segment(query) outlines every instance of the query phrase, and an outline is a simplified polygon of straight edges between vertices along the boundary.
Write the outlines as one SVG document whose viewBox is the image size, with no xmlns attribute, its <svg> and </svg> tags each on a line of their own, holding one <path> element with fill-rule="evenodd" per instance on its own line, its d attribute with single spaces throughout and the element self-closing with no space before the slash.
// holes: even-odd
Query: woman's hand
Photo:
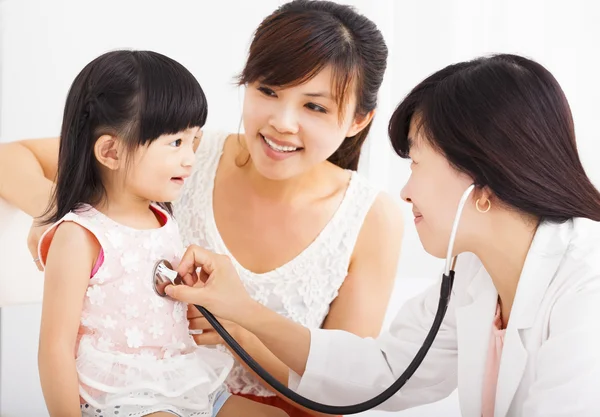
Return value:
<svg viewBox="0 0 600 417">
<path fill-rule="evenodd" d="M 188 309 L 188 318 L 190 331 L 197 345 L 208 345 L 225 344 L 224 340 L 220 336 L 209 323 L 207 319 L 201 314 L 195 306 L 189 304 Z M 227 331 L 238 343 L 242 344 L 244 339 L 250 334 L 249 332 L 240 326 L 230 321 L 217 318 L 217 319 Z"/>
<path fill-rule="evenodd" d="M 231 261 L 227 256 L 219 255 L 194 245 L 187 248 L 176 271 L 188 282 L 186 278 L 195 273 L 197 269 L 201 267 L 197 282 L 192 286 L 185 285 L 167 286 L 165 290 L 170 297 L 191 304 L 202 305 L 214 315 L 222 319 L 238 323 L 251 311 L 256 308 L 257 302 L 252 299 L 245 289 Z"/>
<path fill-rule="evenodd" d="M 34 219 L 27 238 L 27 244 L 33 260 L 35 261 L 35 264 L 39 271 L 43 271 L 42 265 L 39 259 L 38 252 L 38 246 L 41 238 L 43 234 L 51 225 L 43 225 L 41 226 L 37 225 L 37 221 Z"/>
</svg>

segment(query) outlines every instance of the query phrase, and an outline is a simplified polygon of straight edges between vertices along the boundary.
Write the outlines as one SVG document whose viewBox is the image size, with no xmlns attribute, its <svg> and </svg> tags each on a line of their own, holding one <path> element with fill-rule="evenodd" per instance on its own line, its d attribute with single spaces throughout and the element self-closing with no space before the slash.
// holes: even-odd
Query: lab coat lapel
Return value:
<svg viewBox="0 0 600 417">
<path fill-rule="evenodd" d="M 554 277 L 566 251 L 570 237 L 571 221 L 561 225 L 544 223 L 539 226 L 527 256 L 519 281 L 517 290 L 505 336 L 498 377 L 495 405 L 495 417 L 506 417 L 513 399 L 521 381 L 527 364 L 528 354 L 522 338 L 523 332 L 534 324 L 537 314 L 547 288 Z"/>
<path fill-rule="evenodd" d="M 466 417 L 481 417 L 483 372 L 485 368 L 486 353 L 497 302 L 497 293 L 489 275 L 482 266 L 467 291 L 473 302 L 456 309 L 458 356 L 458 377 L 459 397 L 462 415 Z"/>
<path fill-rule="evenodd" d="M 513 398 L 522 379 L 527 363 L 528 354 L 522 342 L 521 335 L 517 328 L 507 328 L 505 335 L 503 348 L 498 376 L 494 417 L 505 417 L 508 411 Z"/>
</svg>

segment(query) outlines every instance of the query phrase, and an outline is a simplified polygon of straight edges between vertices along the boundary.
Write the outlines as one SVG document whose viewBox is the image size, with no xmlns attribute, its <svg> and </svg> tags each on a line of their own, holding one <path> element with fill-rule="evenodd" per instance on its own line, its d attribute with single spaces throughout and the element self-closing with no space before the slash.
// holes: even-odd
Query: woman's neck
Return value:
<svg viewBox="0 0 600 417">
<path fill-rule="evenodd" d="M 490 275 L 499 296 L 503 326 L 507 326 L 514 301 L 517 288 L 524 264 L 536 231 L 538 222 L 536 218 L 526 218 L 522 215 L 509 211 L 494 213 L 494 218 L 490 220 L 486 228 L 485 238 L 475 242 L 473 251 L 482 262 L 486 270 Z"/>
</svg>

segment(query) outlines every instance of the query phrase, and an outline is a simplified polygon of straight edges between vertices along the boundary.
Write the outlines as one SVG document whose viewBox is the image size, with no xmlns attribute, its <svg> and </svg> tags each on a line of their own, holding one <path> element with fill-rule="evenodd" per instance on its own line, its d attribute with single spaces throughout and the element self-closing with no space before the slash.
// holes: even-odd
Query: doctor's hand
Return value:
<svg viewBox="0 0 600 417">
<path fill-rule="evenodd" d="M 177 268 L 177 272 L 187 281 L 184 277 L 195 274 L 200 267 L 197 282 L 192 286 L 186 285 L 166 286 L 166 292 L 170 297 L 189 304 L 196 304 L 204 307 L 217 317 L 237 323 L 257 304 L 246 291 L 230 259 L 226 256 L 214 253 L 193 244 L 185 252 Z"/>
</svg>

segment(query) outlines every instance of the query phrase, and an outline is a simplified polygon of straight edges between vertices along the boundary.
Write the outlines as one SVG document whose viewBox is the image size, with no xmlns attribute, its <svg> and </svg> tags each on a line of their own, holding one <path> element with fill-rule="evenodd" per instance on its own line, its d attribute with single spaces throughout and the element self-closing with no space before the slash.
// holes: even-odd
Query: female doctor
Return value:
<svg viewBox="0 0 600 417">
<path fill-rule="evenodd" d="M 538 63 L 515 55 L 498 55 L 446 67 L 423 81 L 402 101 L 390 121 L 389 132 L 394 149 L 402 157 L 411 159 L 412 174 L 401 195 L 413 206 L 414 220 L 421 241 L 428 253 L 444 259 L 458 202 L 469 185 L 476 184 L 463 210 L 453 252 L 459 254 L 454 287 L 448 311 L 430 351 L 415 374 L 399 392 L 378 408 L 385 410 L 399 410 L 443 399 L 458 386 L 462 414 L 466 417 L 600 417 L 600 215 L 600 195 L 584 171 L 577 152 L 573 122 L 567 101 L 555 78 Z M 201 266 L 210 276 L 193 287 L 167 287 L 170 297 L 204 306 L 219 318 L 236 322 L 254 334 L 292 370 L 288 386 L 310 399 L 332 405 L 349 405 L 374 397 L 388 387 L 405 369 L 425 339 L 438 306 L 439 284 L 403 305 L 388 332 L 373 340 L 334 330 L 310 330 L 280 316 L 249 298 L 228 258 L 191 246 L 178 269 L 184 275 Z M 191 322 L 191 327 L 207 328 L 204 317 Z"/>
</svg>

